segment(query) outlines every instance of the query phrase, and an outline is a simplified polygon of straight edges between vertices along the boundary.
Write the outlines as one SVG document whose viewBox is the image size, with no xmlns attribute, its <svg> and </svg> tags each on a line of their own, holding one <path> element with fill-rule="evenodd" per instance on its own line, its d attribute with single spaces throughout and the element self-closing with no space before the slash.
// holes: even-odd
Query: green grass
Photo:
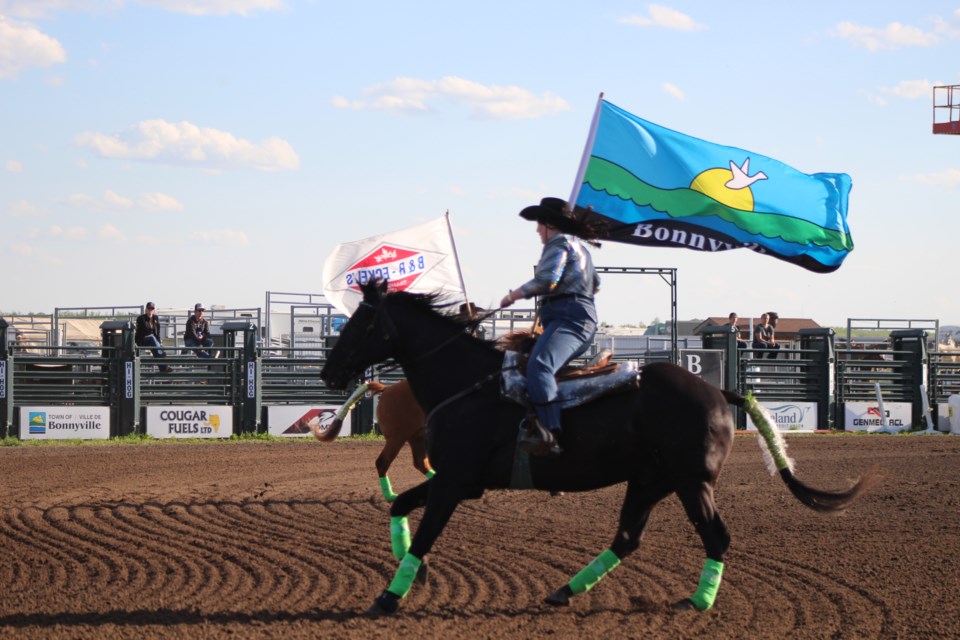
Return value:
<svg viewBox="0 0 960 640">
<path fill-rule="evenodd" d="M 70 439 L 52 440 L 35 439 L 21 440 L 14 437 L 7 437 L 0 440 L 0 447 L 31 446 L 85 446 L 94 445 L 101 446 L 142 445 L 146 444 L 155 445 L 196 444 L 221 444 L 259 442 L 280 442 L 292 439 L 274 436 L 265 433 L 234 435 L 227 439 L 217 438 L 208 439 L 204 438 L 172 438 L 158 439 L 146 434 L 137 434 L 119 437 L 106 440 L 92 440 Z M 383 440 L 382 436 L 372 432 L 368 434 L 360 434 L 339 439 L 350 441 L 374 441 Z"/>
</svg>

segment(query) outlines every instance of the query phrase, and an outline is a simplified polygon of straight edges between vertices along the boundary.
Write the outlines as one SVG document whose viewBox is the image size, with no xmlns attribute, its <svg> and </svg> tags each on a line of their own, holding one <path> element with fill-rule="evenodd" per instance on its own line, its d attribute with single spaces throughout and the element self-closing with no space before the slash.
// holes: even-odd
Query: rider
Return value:
<svg viewBox="0 0 960 640">
<path fill-rule="evenodd" d="M 594 240 L 601 235 L 602 225 L 571 214 L 567 201 L 557 198 L 543 198 L 539 205 L 530 206 L 519 212 L 522 218 L 538 222 L 537 230 L 544 247 L 533 279 L 510 291 L 501 301 L 501 307 L 507 307 L 517 300 L 540 296 L 540 316 L 543 332 L 535 343 L 527 365 L 527 391 L 540 424 L 529 430 L 520 443 L 521 448 L 532 453 L 554 457 L 563 453 L 557 441 L 561 430 L 561 408 L 556 402 L 557 385 L 554 375 L 563 366 L 586 351 L 592 342 L 598 326 L 594 295 L 599 288 L 599 280 L 586 245 L 599 246 Z"/>
</svg>

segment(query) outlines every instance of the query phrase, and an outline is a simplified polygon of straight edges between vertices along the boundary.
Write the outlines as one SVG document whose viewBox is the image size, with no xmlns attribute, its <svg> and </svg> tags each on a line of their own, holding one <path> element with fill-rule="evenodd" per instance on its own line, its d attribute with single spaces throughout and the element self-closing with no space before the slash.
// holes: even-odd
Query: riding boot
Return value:
<svg viewBox="0 0 960 640">
<path fill-rule="evenodd" d="M 521 450 L 537 456 L 552 457 L 558 457 L 563 451 L 557 440 L 557 432 L 546 429 L 540 421 L 534 415 L 528 415 L 525 420 L 526 430 L 518 445 Z"/>
</svg>

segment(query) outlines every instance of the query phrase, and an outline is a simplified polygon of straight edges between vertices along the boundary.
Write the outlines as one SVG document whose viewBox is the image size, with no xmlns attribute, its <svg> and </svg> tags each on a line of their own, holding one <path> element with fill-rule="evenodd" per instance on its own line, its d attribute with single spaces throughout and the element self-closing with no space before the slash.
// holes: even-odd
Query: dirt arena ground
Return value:
<svg viewBox="0 0 960 640">
<path fill-rule="evenodd" d="M 415 585 L 396 617 L 369 620 L 362 613 L 392 577 L 396 565 L 390 552 L 387 505 L 379 495 L 373 464 L 381 443 L 346 441 L 327 445 L 311 441 L 20 447 L 0 448 L 3 490 L 0 496 L 0 638 L 504 638 L 957 638 L 960 630 L 960 438 L 953 436 L 792 436 L 788 438 L 799 477 L 816 486 L 838 488 L 873 463 L 887 475 L 884 483 L 842 516 L 821 516 L 796 503 L 778 478 L 767 475 L 753 437 L 738 436 L 720 484 L 717 501 L 733 537 L 722 587 L 714 609 L 706 613 L 672 611 L 670 603 L 693 592 L 704 557 L 699 541 L 674 497 L 655 510 L 642 548 L 591 591 L 559 610 L 541 601 L 610 544 L 624 487 L 555 498 L 532 492 L 493 492 L 462 506 L 429 557 L 430 577 L 427 587 Z M 419 479 L 404 453 L 391 472 L 395 488 L 409 487 Z"/>
</svg>

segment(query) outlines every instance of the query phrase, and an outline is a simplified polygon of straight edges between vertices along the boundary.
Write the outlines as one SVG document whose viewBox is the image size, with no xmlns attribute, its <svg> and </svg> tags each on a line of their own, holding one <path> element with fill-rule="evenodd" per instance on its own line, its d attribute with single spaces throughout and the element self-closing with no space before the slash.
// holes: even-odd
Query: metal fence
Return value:
<svg viewBox="0 0 960 640">
<path fill-rule="evenodd" d="M 133 345 L 133 326 L 129 321 L 103 322 L 102 344 L 92 347 L 13 345 L 0 335 L 0 435 L 17 434 L 21 424 L 14 408 L 28 406 L 110 406 L 112 436 L 143 432 L 145 409 L 159 405 L 218 405 L 232 407 L 235 432 L 254 432 L 263 428 L 267 407 L 279 405 L 341 405 L 347 394 L 327 388 L 318 377 L 336 338 L 332 336 L 325 346 L 270 347 L 261 344 L 255 323 L 242 319 L 223 323 L 224 345 L 212 347 L 215 358 L 200 358 L 192 351 L 168 349 L 163 360 Z M 779 350 L 773 360 L 765 350 L 738 349 L 736 336 L 721 326 L 704 332 L 703 348 L 725 353 L 723 385 L 742 393 L 751 392 L 763 402 L 816 403 L 818 428 L 842 428 L 845 404 L 873 402 L 880 396 L 887 402 L 912 403 L 911 425 L 922 426 L 926 417 L 925 398 L 934 409 L 960 390 L 960 356 L 955 353 L 927 353 L 926 331 L 912 329 L 892 331 L 887 349 L 835 349 L 832 329 L 802 330 L 798 346 Z M 613 359 L 642 365 L 669 355 L 667 348 L 640 352 L 616 351 Z M 369 369 L 366 377 L 391 382 L 403 377 L 401 371 L 389 365 Z M 367 400 L 359 409 L 359 431 L 371 430 L 376 400 Z M 489 327 L 490 333 L 505 333 L 510 321 Z M 0 334 L 10 327 L 0 318 Z"/>
</svg>

